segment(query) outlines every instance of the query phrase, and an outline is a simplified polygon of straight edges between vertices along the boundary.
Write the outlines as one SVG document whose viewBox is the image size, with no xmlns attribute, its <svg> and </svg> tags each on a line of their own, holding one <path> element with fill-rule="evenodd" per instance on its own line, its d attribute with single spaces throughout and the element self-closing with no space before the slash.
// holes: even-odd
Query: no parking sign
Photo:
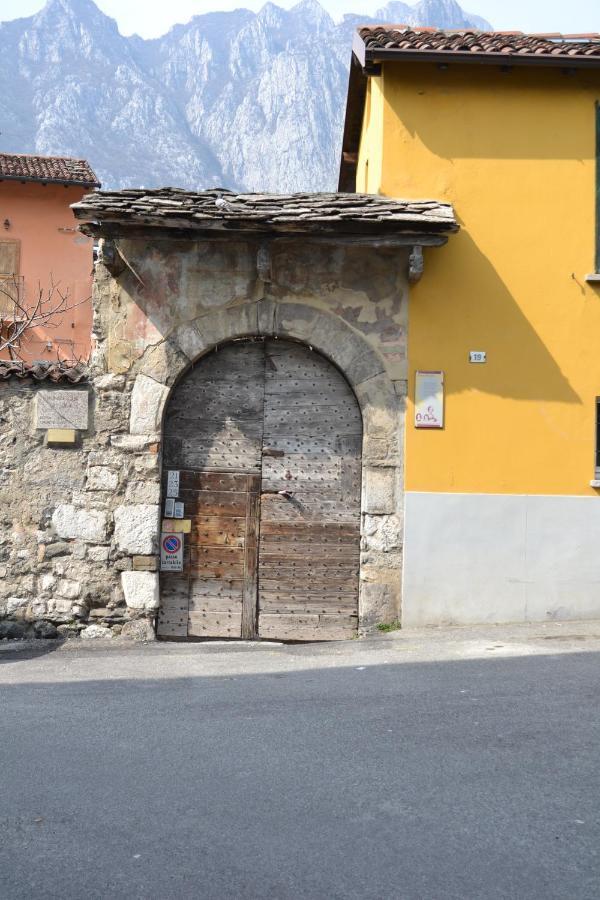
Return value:
<svg viewBox="0 0 600 900">
<path fill-rule="evenodd" d="M 183 571 L 183 535 L 172 533 L 161 533 L 161 550 L 160 565 L 161 571 L 179 572 Z"/>
</svg>

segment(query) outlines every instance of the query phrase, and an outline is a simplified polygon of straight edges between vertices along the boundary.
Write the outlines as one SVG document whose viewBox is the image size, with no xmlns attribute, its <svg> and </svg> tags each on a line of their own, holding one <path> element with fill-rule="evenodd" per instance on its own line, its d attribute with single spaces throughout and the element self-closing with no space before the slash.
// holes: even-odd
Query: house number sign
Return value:
<svg viewBox="0 0 600 900">
<path fill-rule="evenodd" d="M 470 351 L 469 358 L 470 363 L 475 364 L 485 364 L 487 361 L 487 351 Z"/>
<path fill-rule="evenodd" d="M 180 474 L 179 470 L 169 470 L 167 477 L 167 498 L 176 498 L 179 496 Z"/>
<path fill-rule="evenodd" d="M 415 427 L 421 429 L 442 429 L 444 425 L 444 373 L 440 371 L 417 371 L 416 375 L 415 390 Z"/>
</svg>

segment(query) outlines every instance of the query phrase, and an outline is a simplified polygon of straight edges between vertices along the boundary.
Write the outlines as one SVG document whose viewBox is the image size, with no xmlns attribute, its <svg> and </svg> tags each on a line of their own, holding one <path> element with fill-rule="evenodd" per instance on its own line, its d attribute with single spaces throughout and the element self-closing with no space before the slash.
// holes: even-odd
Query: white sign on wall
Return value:
<svg viewBox="0 0 600 900">
<path fill-rule="evenodd" d="M 440 371 L 418 371 L 416 375 L 415 394 L 415 427 L 421 429 L 442 429 L 444 425 L 444 373 Z"/>
<path fill-rule="evenodd" d="M 183 571 L 183 534 L 167 533 L 161 533 L 161 544 L 160 567 L 161 571 L 179 572 Z"/>
<path fill-rule="evenodd" d="M 469 360 L 471 364 L 483 364 L 487 363 L 487 351 L 470 351 Z"/>
<path fill-rule="evenodd" d="M 167 476 L 167 498 L 177 498 L 179 494 L 180 480 L 180 472 L 177 470 L 169 470 Z"/>
</svg>

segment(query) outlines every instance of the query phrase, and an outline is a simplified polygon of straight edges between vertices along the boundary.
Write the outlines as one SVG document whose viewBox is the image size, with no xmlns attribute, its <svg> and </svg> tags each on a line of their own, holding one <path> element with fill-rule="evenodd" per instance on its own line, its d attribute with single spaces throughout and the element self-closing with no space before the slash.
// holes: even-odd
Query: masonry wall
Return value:
<svg viewBox="0 0 600 900">
<path fill-rule="evenodd" d="M 402 456 L 406 366 L 407 251 L 310 244 L 299 240 L 266 246 L 261 240 L 230 239 L 196 242 L 139 239 L 104 243 L 94 283 L 94 350 L 89 384 L 69 388 L 89 393 L 90 415 L 88 430 L 78 432 L 75 448 L 48 447 L 44 430 L 36 430 L 35 395 L 40 390 L 65 390 L 65 386 L 14 380 L 0 382 L 0 429 L 2 529 L 0 535 L 0 636 L 61 633 L 93 636 L 119 633 L 150 638 L 159 601 L 157 558 L 160 516 L 160 447 L 163 410 L 173 384 L 206 352 L 223 341 L 251 335 L 275 334 L 303 341 L 328 356 L 347 375 L 360 403 L 364 421 L 361 586 L 361 627 L 399 618 L 401 601 L 403 490 Z"/>
</svg>

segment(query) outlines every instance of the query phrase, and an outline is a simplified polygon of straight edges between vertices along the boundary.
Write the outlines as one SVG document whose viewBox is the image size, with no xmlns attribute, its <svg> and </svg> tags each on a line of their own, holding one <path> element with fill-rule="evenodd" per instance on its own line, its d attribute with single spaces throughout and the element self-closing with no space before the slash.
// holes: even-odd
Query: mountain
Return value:
<svg viewBox="0 0 600 900">
<path fill-rule="evenodd" d="M 101 12 L 92 0 L 50 0 L 37 15 L 0 24 L 0 151 L 82 156 L 89 160 L 106 188 L 169 185 L 198 189 L 219 185 L 247 191 L 331 190 L 336 184 L 352 37 L 356 25 L 380 21 L 449 28 L 490 28 L 488 22 L 464 12 L 454 0 L 421 0 L 415 7 L 393 0 L 370 17 L 351 14 L 337 24 L 316 0 L 303 0 L 287 11 L 269 2 L 257 13 L 244 9 L 200 15 L 155 40 L 121 36 L 115 21 Z"/>
</svg>

